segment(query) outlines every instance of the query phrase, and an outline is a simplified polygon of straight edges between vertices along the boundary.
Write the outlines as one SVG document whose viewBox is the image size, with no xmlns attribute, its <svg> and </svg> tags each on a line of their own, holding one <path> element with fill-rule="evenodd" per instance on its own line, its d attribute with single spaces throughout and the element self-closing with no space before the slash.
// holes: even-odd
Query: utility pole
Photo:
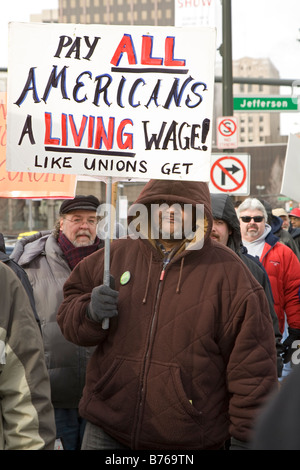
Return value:
<svg viewBox="0 0 300 470">
<path fill-rule="evenodd" d="M 231 0 L 222 0 L 222 44 L 221 48 L 222 62 L 223 88 L 222 87 L 223 107 L 223 116 L 233 116 L 233 90 L 232 67 L 232 40 L 231 17 Z"/>
</svg>

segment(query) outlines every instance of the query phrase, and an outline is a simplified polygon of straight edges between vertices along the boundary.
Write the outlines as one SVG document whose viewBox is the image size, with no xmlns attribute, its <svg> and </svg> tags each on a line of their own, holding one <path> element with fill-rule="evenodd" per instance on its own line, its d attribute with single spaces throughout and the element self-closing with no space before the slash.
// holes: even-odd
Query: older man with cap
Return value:
<svg viewBox="0 0 300 470">
<path fill-rule="evenodd" d="M 279 241 L 289 247 L 296 255 L 299 261 L 300 259 L 300 253 L 299 248 L 291 233 L 289 232 L 290 224 L 289 215 L 284 209 L 280 208 L 272 209 L 272 206 L 266 201 L 260 198 L 260 201 L 264 206 L 267 212 L 268 220 L 267 218 L 267 223 L 271 226 L 271 230 L 274 235 L 279 238 Z"/>
<path fill-rule="evenodd" d="M 289 216 L 285 209 L 281 208 L 274 208 L 276 209 L 272 209 L 272 214 L 277 217 L 281 217 L 280 218 L 282 221 L 282 226 L 281 224 L 282 229 L 288 231 L 290 224 Z"/>
<path fill-rule="evenodd" d="M 96 236 L 97 222 L 97 209 L 100 204 L 99 200 L 93 195 L 85 196 L 78 195 L 73 199 L 63 201 L 61 205 L 59 219 L 53 231 L 44 231 L 19 240 L 11 256 L 26 271 L 33 288 L 37 312 L 41 322 L 47 368 L 50 376 L 51 388 L 51 398 L 55 411 L 56 431 L 57 441 L 61 440 L 62 445 L 65 450 L 73 450 L 80 449 L 85 423 L 78 414 L 78 405 L 85 382 L 86 365 L 91 353 L 91 349 L 79 347 L 65 340 L 56 321 L 57 311 L 63 299 L 63 285 L 73 269 L 83 258 L 102 247 L 104 243 Z"/>
</svg>

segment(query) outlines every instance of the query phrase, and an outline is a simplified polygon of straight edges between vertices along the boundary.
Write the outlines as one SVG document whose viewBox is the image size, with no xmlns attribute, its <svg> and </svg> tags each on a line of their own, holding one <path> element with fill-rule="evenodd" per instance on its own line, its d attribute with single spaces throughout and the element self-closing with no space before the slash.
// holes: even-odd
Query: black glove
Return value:
<svg viewBox="0 0 300 470">
<path fill-rule="evenodd" d="M 96 287 L 92 290 L 90 304 L 88 305 L 87 314 L 89 318 L 95 321 L 100 322 L 105 318 L 110 318 L 114 317 L 118 315 L 117 305 L 119 292 L 114 289 L 115 286 L 114 279 L 111 275 L 110 278 L 110 286 L 105 285 L 101 285 Z"/>
<path fill-rule="evenodd" d="M 283 355 L 282 354 L 284 364 L 288 363 L 291 359 L 291 357 L 294 351 L 296 351 L 297 347 L 292 347 L 294 341 L 299 341 L 299 346 L 300 344 L 300 329 L 296 329 L 292 328 L 288 328 L 289 335 L 282 344 L 284 344 L 283 345 L 285 349 Z"/>
</svg>

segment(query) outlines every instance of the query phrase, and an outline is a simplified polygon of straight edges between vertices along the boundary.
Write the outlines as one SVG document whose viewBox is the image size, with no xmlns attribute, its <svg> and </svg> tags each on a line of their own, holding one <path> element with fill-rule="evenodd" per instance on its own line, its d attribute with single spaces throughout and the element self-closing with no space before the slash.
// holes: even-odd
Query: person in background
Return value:
<svg viewBox="0 0 300 470">
<path fill-rule="evenodd" d="M 279 237 L 280 241 L 290 247 L 296 255 L 299 261 L 300 259 L 300 250 L 297 244 L 289 230 L 291 226 L 290 222 L 289 215 L 285 210 L 281 208 L 277 208 L 272 210 L 272 217 L 270 216 L 267 205 L 265 205 L 268 215 L 268 221 L 270 221 L 270 226 L 278 228 L 278 222 L 275 221 L 279 217 L 282 221 L 281 229 L 277 230 L 273 230 L 275 235 Z M 292 363 L 288 362 L 284 364 L 282 375 L 282 381 L 291 372 L 292 368 Z M 283 335 L 283 341 L 287 338 L 288 334 L 288 324 L 286 319 L 285 321 L 285 327 Z"/>
<path fill-rule="evenodd" d="M 129 237 L 112 241 L 110 248 L 110 273 L 116 285 L 111 287 L 103 283 L 105 251 L 101 250 L 86 258 L 74 269 L 64 286 L 64 300 L 58 311 L 57 320 L 66 338 L 82 346 L 97 346 L 88 365 L 86 383 L 79 409 L 81 414 L 87 421 L 82 450 L 131 449 L 180 450 L 221 449 L 231 436 L 231 449 L 247 447 L 254 417 L 277 383 L 276 352 L 273 329 L 265 293 L 243 262 L 228 248 L 210 239 L 212 217 L 208 184 L 201 182 L 162 180 L 150 180 L 144 187 L 137 200 L 129 209 L 128 221 Z M 109 329 L 103 329 L 103 320 L 109 318 Z"/>
<path fill-rule="evenodd" d="M 300 450 L 300 419 L 299 421 L 300 409 L 299 391 L 300 389 L 300 369 L 299 365 L 300 359 L 300 348 L 295 353 L 295 366 L 290 374 L 285 380 L 280 387 L 270 398 L 259 414 L 255 424 L 252 440 L 250 446 L 251 450 L 273 450 L 277 451 L 284 450 Z"/>
<path fill-rule="evenodd" d="M 288 213 L 282 208 L 274 208 L 276 209 L 272 209 L 272 214 L 277 217 L 280 217 L 282 220 L 282 229 L 286 231 L 288 231 L 290 226 L 290 222 Z"/>
<path fill-rule="evenodd" d="M 6 254 L 5 244 L 4 237 L 2 233 L 0 233 L 0 260 L 12 269 L 19 278 L 29 298 L 33 312 L 40 329 L 40 321 L 36 311 L 35 303 L 34 299 L 33 290 L 26 273 L 21 267 Z"/>
<path fill-rule="evenodd" d="M 274 235 L 279 238 L 279 241 L 289 247 L 296 255 L 299 261 L 300 259 L 300 252 L 297 245 L 294 240 L 292 236 L 288 231 L 284 230 L 282 226 L 283 224 L 282 218 L 273 214 L 272 211 L 272 206 L 266 201 L 262 199 L 259 199 L 264 206 L 266 210 L 268 216 L 267 223 L 271 226 L 271 230 Z"/>
<path fill-rule="evenodd" d="M 55 425 L 53 407 L 51 401 L 49 377 L 46 369 L 42 338 L 38 323 L 34 317 L 28 296 L 20 280 L 10 267 L 1 261 L 0 266 L 0 280 L 2 291 L 0 302 L 0 392 L 1 402 L 0 433 L 0 450 L 53 450 L 55 439 Z"/>
<path fill-rule="evenodd" d="M 274 303 L 270 284 L 267 273 L 258 259 L 248 254 L 246 249 L 242 244 L 239 221 L 237 217 L 235 208 L 231 198 L 228 194 L 211 194 L 211 202 L 213 219 L 213 224 L 211 234 L 211 238 L 219 242 L 233 250 L 242 260 L 247 266 L 252 274 L 263 287 L 267 298 L 273 325 L 277 354 L 277 367 L 278 377 L 281 377 L 283 366 L 283 360 L 281 356 L 283 349 L 281 342 L 282 338 L 279 328 L 278 319 L 274 307 Z"/>
<path fill-rule="evenodd" d="M 91 354 L 91 349 L 76 346 L 64 338 L 56 321 L 57 310 L 63 299 L 63 286 L 71 272 L 80 260 L 101 248 L 105 244 L 96 236 L 97 222 L 97 209 L 101 202 L 93 195 L 85 196 L 79 195 L 74 198 L 63 201 L 61 205 L 59 219 L 53 231 L 41 232 L 19 240 L 11 256 L 26 272 L 32 285 L 38 315 L 41 321 L 47 367 L 50 377 L 52 402 L 54 407 L 57 437 L 62 443 L 64 450 L 73 450 L 80 449 L 85 422 L 78 414 L 78 405 L 85 382 L 86 366 Z"/>
<path fill-rule="evenodd" d="M 265 207 L 257 198 L 247 198 L 238 208 L 237 212 L 240 222 L 242 241 L 251 255 L 259 258 L 267 273 L 270 281 L 274 300 L 274 307 L 278 317 L 280 330 L 283 335 L 286 317 L 288 325 L 288 336 L 282 344 L 286 349 L 284 353 L 284 363 L 288 363 L 293 352 L 293 342 L 300 339 L 300 264 L 295 254 L 289 247 L 279 242 L 279 238 L 273 234 L 271 226 L 267 223 L 268 217 Z"/>
<path fill-rule="evenodd" d="M 291 224 L 289 231 L 298 247 L 298 248 L 300 252 L 300 208 L 293 208 L 289 215 Z"/>
</svg>

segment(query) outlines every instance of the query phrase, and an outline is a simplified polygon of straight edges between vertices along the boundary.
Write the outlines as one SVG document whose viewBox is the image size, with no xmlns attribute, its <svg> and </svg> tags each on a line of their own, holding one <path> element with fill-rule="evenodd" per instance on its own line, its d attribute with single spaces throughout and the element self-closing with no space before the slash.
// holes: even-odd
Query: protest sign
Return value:
<svg viewBox="0 0 300 470">
<path fill-rule="evenodd" d="M 300 189 L 299 185 L 300 177 L 300 140 L 299 136 L 294 134 L 290 134 L 289 136 L 285 159 L 284 169 L 283 173 L 281 189 L 280 194 L 284 195 L 300 203 Z"/>
<path fill-rule="evenodd" d="M 0 197 L 5 198 L 42 198 L 47 199 L 58 198 L 72 198 L 75 196 L 77 180 L 75 175 L 54 174 L 44 173 L 10 172 L 6 170 L 6 120 L 7 112 L 6 93 L 2 92 L 0 94 Z"/>
<path fill-rule="evenodd" d="M 189 28 L 58 24 L 10 23 L 9 28 L 7 157 L 7 170 L 71 174 L 134 179 L 175 179 L 209 181 L 210 165 L 216 30 L 212 28 Z"/>
</svg>

